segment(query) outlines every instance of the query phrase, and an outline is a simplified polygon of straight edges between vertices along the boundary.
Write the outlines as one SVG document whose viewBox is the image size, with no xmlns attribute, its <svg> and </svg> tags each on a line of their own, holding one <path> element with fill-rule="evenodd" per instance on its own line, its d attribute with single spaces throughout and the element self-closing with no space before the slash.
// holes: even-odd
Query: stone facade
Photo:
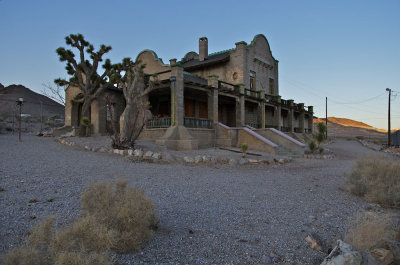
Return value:
<svg viewBox="0 0 400 265">
<path fill-rule="evenodd" d="M 248 138 L 255 147 L 257 139 L 264 139 L 248 132 L 230 133 L 230 138 L 222 138 L 218 139 L 220 124 L 232 128 L 245 128 L 255 129 L 272 128 L 286 132 L 312 133 L 313 106 L 305 108 L 304 103 L 297 104 L 292 100 L 283 100 L 279 95 L 278 62 L 272 55 L 268 41 L 263 35 L 256 35 L 249 45 L 243 41 L 236 43 L 234 49 L 208 54 L 208 40 L 205 36 L 199 39 L 199 53 L 193 51 L 188 53 L 179 61 L 172 59 L 166 65 L 152 50 L 144 50 L 137 56 L 136 60 L 146 64 L 145 72 L 155 84 L 146 91 L 151 108 L 152 119 L 148 121 L 140 139 L 150 139 L 173 148 L 184 149 L 212 146 L 222 143 L 226 145 L 240 145 L 240 139 Z M 104 95 L 94 102 L 91 107 L 91 119 L 93 132 L 103 134 L 107 133 L 107 110 L 104 96 L 112 96 L 114 104 L 118 107 L 115 115 L 122 113 L 124 106 L 124 100 L 121 92 L 116 89 L 107 91 Z M 71 100 L 79 94 L 79 88 L 67 87 L 66 92 L 66 125 L 78 126 L 79 115 L 79 106 L 72 104 Z M 262 143 L 270 146 L 266 149 L 270 150 L 272 145 L 268 143 Z"/>
</svg>

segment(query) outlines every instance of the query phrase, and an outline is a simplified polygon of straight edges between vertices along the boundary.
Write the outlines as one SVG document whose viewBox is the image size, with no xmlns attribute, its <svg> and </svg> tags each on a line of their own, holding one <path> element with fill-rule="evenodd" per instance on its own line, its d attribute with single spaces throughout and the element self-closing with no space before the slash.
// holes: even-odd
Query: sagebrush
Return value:
<svg viewBox="0 0 400 265">
<path fill-rule="evenodd" d="M 351 172 L 348 176 L 347 182 L 349 190 L 356 195 L 364 197 L 369 200 L 380 204 L 384 206 L 400 208 L 400 162 L 381 156 L 376 157 L 368 157 L 357 160 Z"/>
<path fill-rule="evenodd" d="M 350 223 L 345 239 L 346 242 L 352 245 L 357 249 L 361 251 L 368 251 L 372 248 L 379 242 L 384 239 L 394 239 L 396 232 L 395 227 L 394 229 L 392 218 L 387 214 L 382 214 L 370 212 L 366 212 L 364 213 L 357 213 L 353 219 Z"/>
<path fill-rule="evenodd" d="M 118 180 L 112 183 L 100 183 L 90 185 L 85 191 L 82 197 L 82 203 L 83 215 L 93 216 L 99 223 L 104 224 L 107 228 L 114 236 L 113 249 L 122 252 L 126 252 L 139 249 L 142 243 L 150 238 L 152 231 L 157 225 L 157 220 L 154 209 L 154 204 L 142 194 L 143 193 L 134 188 L 127 188 L 128 181 Z"/>
<path fill-rule="evenodd" d="M 81 198 L 83 210 L 81 215 L 69 226 L 53 229 L 54 217 L 48 218 L 34 226 L 25 244 L 10 251 L 3 259 L 4 265 L 48 265 L 52 264 L 59 265 L 95 265 L 103 265 L 112 264 L 112 257 L 110 257 L 110 250 L 115 250 L 121 252 L 126 252 L 139 249 L 142 243 L 150 238 L 153 229 L 157 227 L 157 220 L 152 202 L 136 189 L 127 187 L 128 182 L 124 180 L 119 180 L 109 183 L 93 183 L 86 188 Z"/>
</svg>

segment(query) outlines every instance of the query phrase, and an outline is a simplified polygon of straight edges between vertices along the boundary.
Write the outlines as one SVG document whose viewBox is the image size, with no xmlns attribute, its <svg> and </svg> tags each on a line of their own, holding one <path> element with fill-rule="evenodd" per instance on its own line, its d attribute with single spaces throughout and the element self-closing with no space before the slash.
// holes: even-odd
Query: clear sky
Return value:
<svg viewBox="0 0 400 265">
<path fill-rule="evenodd" d="M 95 1 L 75 0 L 0 0 L 0 82 L 4 85 L 21 84 L 37 92 L 42 91 L 42 84 L 50 82 L 59 77 L 67 77 L 64 64 L 59 62 L 55 49 L 65 45 L 64 37 L 72 33 L 81 33 L 96 46 L 103 43 L 114 47 L 107 57 L 116 63 L 127 57 L 135 58 L 142 49 L 152 49 L 167 63 L 170 58 L 180 59 L 190 50 L 198 51 L 198 37 L 208 36 L 209 53 L 235 47 L 234 43 L 242 40 L 250 43 L 255 34 L 263 33 L 269 41 L 273 55 L 279 62 L 279 84 L 281 97 L 314 106 L 315 116 L 325 117 L 325 97 L 328 96 L 328 116 L 344 117 L 362 121 L 379 128 L 387 128 L 387 87 L 399 92 L 399 97 L 392 96 L 392 128 L 400 128 L 400 1 L 338 0 L 292 1 L 288 0 L 244 1 L 203 0 L 199 1 L 147 1 L 99 0 Z"/>
</svg>

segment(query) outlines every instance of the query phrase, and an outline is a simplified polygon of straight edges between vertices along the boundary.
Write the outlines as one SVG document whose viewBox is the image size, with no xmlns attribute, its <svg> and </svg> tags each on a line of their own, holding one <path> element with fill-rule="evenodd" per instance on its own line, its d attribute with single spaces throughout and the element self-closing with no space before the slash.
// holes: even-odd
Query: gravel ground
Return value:
<svg viewBox="0 0 400 265">
<path fill-rule="evenodd" d="M 210 167 L 200 165 L 133 163 L 118 155 L 91 152 L 57 143 L 54 139 L 23 135 L 23 142 L 17 142 L 17 136 L 0 135 L 0 186 L 5 189 L 0 194 L 0 254 L 24 242 L 30 228 L 37 222 L 50 215 L 58 215 L 57 226 L 70 222 L 79 214 L 81 190 L 92 180 L 109 180 L 117 178 L 126 178 L 154 201 L 160 218 L 160 225 L 152 240 L 144 245 L 140 252 L 116 256 L 116 264 L 304 264 L 319 264 L 326 254 L 312 250 L 304 239 L 312 231 L 329 244 L 343 237 L 348 218 L 357 211 L 374 208 L 383 211 L 388 211 L 343 191 L 345 173 L 349 171 L 356 157 L 376 153 L 354 141 L 335 141 L 328 147 L 337 154 L 334 160 L 320 160 L 296 158 L 293 162 L 279 166 L 229 166 L 225 165 Z M 38 203 L 28 203 L 32 199 L 36 199 Z M 400 211 L 390 210 L 396 215 Z"/>
</svg>

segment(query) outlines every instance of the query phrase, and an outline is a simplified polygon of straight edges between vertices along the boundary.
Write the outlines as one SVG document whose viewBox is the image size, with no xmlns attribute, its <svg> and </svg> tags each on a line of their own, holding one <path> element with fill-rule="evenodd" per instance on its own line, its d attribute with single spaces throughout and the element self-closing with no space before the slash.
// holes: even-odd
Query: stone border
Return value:
<svg viewBox="0 0 400 265">
<path fill-rule="evenodd" d="M 321 159 L 325 160 L 330 159 L 334 159 L 335 157 L 335 155 L 333 154 L 324 154 L 326 155 L 318 154 L 304 154 L 303 157 L 307 159 Z"/>
<path fill-rule="evenodd" d="M 56 139 L 56 141 L 64 145 L 73 146 L 93 152 L 115 154 L 128 157 L 133 162 L 167 163 L 182 163 L 190 165 L 215 165 L 222 164 L 235 166 L 236 165 L 244 166 L 242 165 L 282 165 L 292 161 L 290 158 L 273 158 L 269 160 L 264 159 L 244 158 L 237 159 L 226 157 L 216 157 L 207 155 L 185 156 L 182 158 L 176 157 L 167 152 L 162 152 L 144 151 L 141 149 L 127 149 L 123 150 L 117 149 L 108 149 L 103 147 L 97 148 L 91 148 L 88 146 L 81 146 L 72 141 L 68 141 L 64 139 Z"/>
</svg>

